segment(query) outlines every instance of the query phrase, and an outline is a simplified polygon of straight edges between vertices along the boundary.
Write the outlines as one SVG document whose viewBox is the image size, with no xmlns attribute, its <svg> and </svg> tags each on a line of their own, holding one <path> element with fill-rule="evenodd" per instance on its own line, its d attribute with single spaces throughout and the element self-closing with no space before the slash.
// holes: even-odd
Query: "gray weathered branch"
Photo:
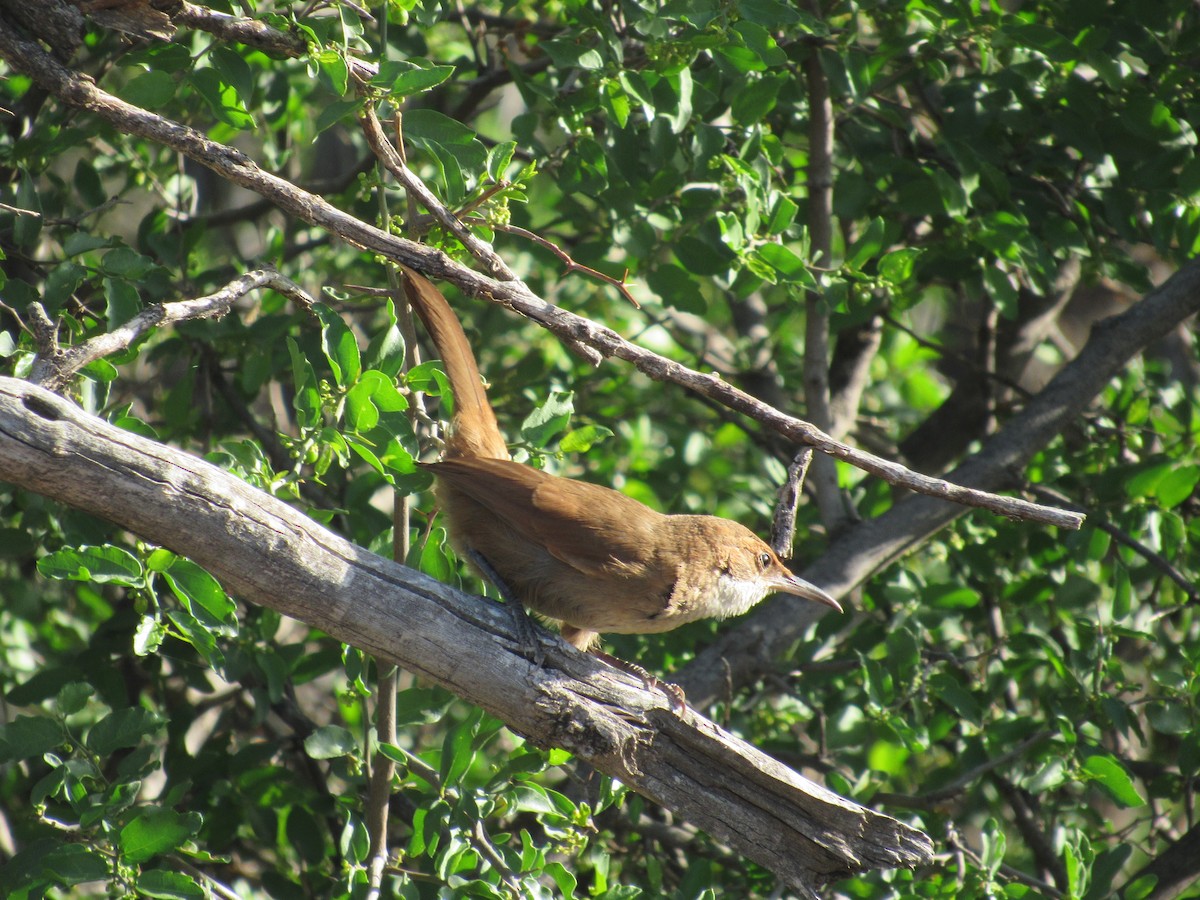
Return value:
<svg viewBox="0 0 1200 900">
<path fill-rule="evenodd" d="M 0 377 L 0 478 L 109 520 L 201 564 L 238 596 L 301 620 L 384 661 L 393 662 L 483 707 L 538 745 L 565 748 L 792 883 L 811 888 L 865 869 L 917 865 L 929 860 L 933 845 L 921 831 L 828 792 L 693 712 L 675 714 L 663 693 L 648 691 L 636 680 L 546 634 L 546 665 L 537 668 L 522 656 L 511 618 L 502 606 L 461 592 L 347 542 L 280 501 L 196 457 L 111 426 L 52 393 L 21 380 Z"/>
<path fill-rule="evenodd" d="M 1200 258 L 1193 260 L 1122 315 L 1098 322 L 1087 345 L 1053 380 L 950 476 L 957 482 L 993 491 L 1017 482 L 1030 459 L 1057 436 L 1070 428 L 1094 399 L 1135 354 L 1200 311 Z M 777 598 L 760 607 L 750 618 L 724 634 L 675 676 L 692 701 L 701 707 L 756 679 L 805 633 L 820 614 L 821 607 Z M 806 568 L 801 576 L 839 598 L 965 512 L 963 508 L 924 496 L 907 497 L 880 516 L 845 530 L 822 557 Z"/>
<path fill-rule="evenodd" d="M 209 295 L 150 306 L 120 326 L 75 345 L 64 348 L 59 345 L 53 324 L 38 303 L 31 304 L 32 326 L 40 348 L 32 367 L 31 380 L 36 384 L 57 391 L 62 389 L 76 372 L 93 361 L 123 351 L 151 329 L 185 320 L 200 318 L 219 318 L 227 314 L 236 300 L 257 288 L 270 287 L 310 310 L 315 300 L 288 278 L 271 269 L 255 269 L 233 280 L 217 291 Z"/>
</svg>

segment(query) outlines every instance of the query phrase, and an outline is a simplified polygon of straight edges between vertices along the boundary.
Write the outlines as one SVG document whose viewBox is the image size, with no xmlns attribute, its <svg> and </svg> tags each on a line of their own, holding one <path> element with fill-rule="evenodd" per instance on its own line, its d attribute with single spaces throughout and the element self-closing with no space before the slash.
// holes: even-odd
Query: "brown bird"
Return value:
<svg viewBox="0 0 1200 900">
<path fill-rule="evenodd" d="M 512 461 L 486 393 L 472 352 L 455 313 L 439 290 L 419 273 L 406 268 L 405 293 L 438 349 L 454 394 L 454 409 L 442 462 L 425 465 L 436 476 L 436 491 L 454 547 L 510 597 L 542 616 L 557 621 L 563 638 L 581 650 L 590 650 L 601 633 L 649 633 L 667 631 L 699 618 L 740 615 L 772 592 L 785 592 L 842 610 L 835 598 L 791 573 L 769 546 L 739 523 L 708 515 L 664 515 L 612 489 L 556 476 Z"/>
</svg>

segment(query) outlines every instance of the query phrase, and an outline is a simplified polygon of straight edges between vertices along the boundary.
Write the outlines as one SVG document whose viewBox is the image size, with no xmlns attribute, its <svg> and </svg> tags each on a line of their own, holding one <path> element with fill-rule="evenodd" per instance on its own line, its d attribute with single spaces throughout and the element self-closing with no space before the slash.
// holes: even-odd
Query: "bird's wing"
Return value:
<svg viewBox="0 0 1200 900">
<path fill-rule="evenodd" d="M 435 476 L 448 482 L 509 525 L 519 536 L 542 545 L 553 557 L 587 575 L 612 577 L 626 574 L 644 576 L 652 562 L 654 532 L 663 525 L 667 517 L 614 490 L 589 483 L 555 476 L 512 461 L 477 458 L 458 458 L 429 465 Z"/>
</svg>

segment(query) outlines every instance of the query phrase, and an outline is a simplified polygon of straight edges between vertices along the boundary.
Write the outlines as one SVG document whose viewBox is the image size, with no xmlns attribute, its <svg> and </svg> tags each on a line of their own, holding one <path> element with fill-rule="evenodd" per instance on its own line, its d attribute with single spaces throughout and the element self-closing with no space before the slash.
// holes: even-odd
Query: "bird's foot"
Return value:
<svg viewBox="0 0 1200 900">
<path fill-rule="evenodd" d="M 542 668 L 545 662 L 545 652 L 538 635 L 538 626 L 522 604 L 515 598 L 507 585 L 483 555 L 474 550 L 469 550 L 468 555 L 479 570 L 497 589 L 510 611 L 520 648 L 527 657 L 531 658 L 537 668 Z"/>
<path fill-rule="evenodd" d="M 592 649 L 591 653 L 598 658 L 617 668 L 627 672 L 639 678 L 647 690 L 659 690 L 670 700 L 672 709 L 681 715 L 687 708 L 685 693 L 682 688 L 676 684 L 659 679 L 644 668 L 634 663 L 619 658 L 600 650 Z"/>
</svg>

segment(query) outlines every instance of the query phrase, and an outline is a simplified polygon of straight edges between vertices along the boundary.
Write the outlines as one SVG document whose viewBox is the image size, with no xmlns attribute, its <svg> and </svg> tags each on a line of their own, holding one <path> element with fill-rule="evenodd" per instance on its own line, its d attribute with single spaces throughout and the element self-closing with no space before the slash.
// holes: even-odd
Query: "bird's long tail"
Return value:
<svg viewBox="0 0 1200 900">
<path fill-rule="evenodd" d="M 403 265 L 405 277 L 405 291 L 411 305 L 425 326 L 440 356 L 454 394 L 454 411 L 445 447 L 445 458 L 484 458 L 509 459 L 510 455 L 489 401 L 472 351 L 458 318 L 442 293 L 425 276 Z"/>
</svg>

